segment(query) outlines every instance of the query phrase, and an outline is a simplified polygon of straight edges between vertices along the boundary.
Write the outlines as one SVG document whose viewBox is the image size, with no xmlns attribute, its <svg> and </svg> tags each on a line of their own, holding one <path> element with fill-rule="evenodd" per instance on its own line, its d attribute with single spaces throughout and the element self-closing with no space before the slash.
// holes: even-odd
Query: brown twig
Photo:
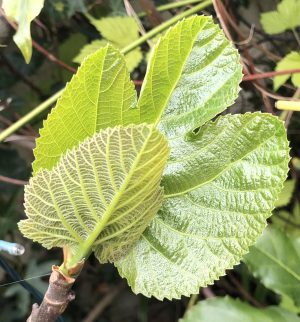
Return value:
<svg viewBox="0 0 300 322">
<path fill-rule="evenodd" d="M 227 275 L 232 283 L 237 289 L 245 299 L 255 306 L 260 308 L 265 307 L 255 299 L 241 284 L 234 276 L 233 274 L 229 272 Z"/>
<path fill-rule="evenodd" d="M 0 176 L 0 181 L 3 182 L 16 185 L 23 186 L 27 184 L 28 183 L 27 181 L 11 178 L 1 175 Z"/>
<path fill-rule="evenodd" d="M 271 78 L 275 76 L 291 74 L 298 73 L 300 73 L 300 69 L 290 69 L 288 70 L 276 71 L 261 73 L 245 75 L 243 78 L 243 81 L 251 81 L 260 79 Z"/>
<path fill-rule="evenodd" d="M 220 0 L 213 0 L 213 6 L 215 11 L 217 15 L 217 17 L 220 22 L 222 28 L 227 38 L 233 42 L 235 42 L 234 41 L 228 28 L 225 19 L 224 15 L 222 13 L 223 7 L 219 6 L 222 4 Z"/>
<path fill-rule="evenodd" d="M 33 47 L 41 53 L 49 60 L 63 68 L 73 73 L 77 72 L 76 71 L 76 69 L 70 66 L 64 62 L 60 60 L 36 42 L 37 41 L 32 40 L 32 43 Z"/>
<path fill-rule="evenodd" d="M 84 262 L 83 261 L 76 264 L 76 266 L 67 271 L 70 275 L 66 276 L 60 271 L 58 266 L 53 266 L 49 281 L 49 286 L 44 296 L 44 298 L 40 306 L 36 304 L 33 305 L 31 315 L 28 317 L 27 322 L 55 322 L 60 315 L 64 312 L 70 301 L 74 300 L 75 296 L 74 292 L 70 291 L 75 281 L 75 277 L 79 274 L 83 266 Z"/>
<path fill-rule="evenodd" d="M 242 57 L 241 61 L 243 65 L 243 70 L 245 74 L 242 81 L 251 81 L 255 87 L 261 94 L 263 100 L 267 110 L 271 113 L 275 113 L 274 112 L 273 106 L 268 98 L 282 99 L 282 96 L 277 95 L 274 93 L 270 92 L 261 84 L 258 81 L 263 79 L 281 75 L 291 74 L 296 73 L 300 73 L 300 69 L 287 70 L 281 71 L 277 71 L 262 73 L 257 73 L 257 70 L 248 51 L 247 45 L 244 47 L 245 53 L 245 57 Z M 214 0 L 213 4 L 219 20 L 222 27 L 226 35 L 232 42 L 233 40 L 227 24 L 227 21 L 239 36 L 242 42 L 246 38 L 241 32 L 234 20 L 227 11 L 222 1 L 220 0 Z M 293 98 L 287 98 L 287 100 L 293 100 Z"/>
<path fill-rule="evenodd" d="M 291 97 L 287 97 L 280 95 L 276 94 L 273 92 L 269 91 L 264 87 L 254 82 L 253 83 L 253 84 L 259 91 L 263 93 L 269 97 L 274 99 L 277 100 L 292 100 L 290 101 L 295 100 Z"/>
<path fill-rule="evenodd" d="M 202 293 L 205 298 L 212 298 L 216 296 L 209 286 L 206 287 L 201 289 Z"/>
<path fill-rule="evenodd" d="M 141 35 L 145 35 L 146 33 L 146 32 L 142 23 L 140 19 L 136 13 L 134 9 L 129 1 L 130 0 L 124 0 L 124 4 L 126 12 L 127 12 L 128 16 L 131 16 L 136 22 L 139 28 L 139 31 Z M 147 43 L 151 49 L 153 46 L 153 44 L 150 38 L 149 40 L 148 38 Z M 137 85 L 136 82 L 135 85 Z"/>
<path fill-rule="evenodd" d="M 154 0 L 138 0 L 138 1 L 140 5 L 146 13 L 150 23 L 152 26 L 156 26 L 162 23 L 163 21 L 163 20 L 160 14 L 157 10 L 153 1 Z"/>
</svg>

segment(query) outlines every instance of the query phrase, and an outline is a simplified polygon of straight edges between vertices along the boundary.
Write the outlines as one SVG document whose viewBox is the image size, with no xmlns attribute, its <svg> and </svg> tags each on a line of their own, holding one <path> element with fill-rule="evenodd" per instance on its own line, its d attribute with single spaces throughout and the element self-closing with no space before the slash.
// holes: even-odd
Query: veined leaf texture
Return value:
<svg viewBox="0 0 300 322">
<path fill-rule="evenodd" d="M 129 227 L 123 235 L 118 232 L 131 224 L 125 221 L 131 217 L 124 216 L 124 226 L 118 226 L 117 220 L 103 229 L 95 246 L 96 254 L 100 261 L 113 260 L 121 275 L 127 279 L 134 292 L 158 298 L 177 298 L 199 292 L 199 287 L 212 283 L 241 260 L 248 249 L 262 233 L 287 174 L 289 157 L 289 148 L 283 123 L 272 115 L 260 113 L 220 116 L 214 122 L 210 120 L 231 105 L 237 97 L 242 73 L 238 54 L 211 17 L 193 16 L 180 22 L 168 31 L 158 42 L 151 52 L 149 65 L 138 102 L 121 54 L 110 45 L 87 57 L 45 123 L 35 149 L 34 176 L 26 192 L 28 206 L 32 201 L 33 187 L 45 173 L 55 177 L 62 166 L 79 153 L 86 159 L 84 146 L 107 131 L 115 133 L 114 126 L 121 133 L 123 128 L 137 129 L 141 126 L 159 128 L 151 131 L 164 142 L 159 130 L 169 142 L 170 154 L 166 166 L 159 160 L 167 158 L 166 145 L 162 143 L 156 150 L 149 146 L 148 158 L 154 162 L 150 164 L 144 159 L 143 173 L 147 182 L 153 187 L 149 200 L 160 200 L 154 203 L 150 213 L 145 212 L 145 226 L 135 225 L 139 230 L 136 235 Z M 88 160 L 85 169 L 88 178 L 97 180 Z M 159 176 L 162 172 L 163 200 L 159 192 Z M 131 184 L 147 194 L 143 186 L 133 180 Z M 133 198 L 131 206 L 136 208 L 141 198 Z M 21 224 L 22 230 L 30 237 L 31 230 Z M 105 191 L 109 196 L 112 192 L 112 181 Z M 84 233 L 79 236 L 85 244 L 88 237 Z M 104 210 L 96 208 L 99 217 Z M 86 182 L 82 189 L 91 189 Z M 48 242 L 42 241 L 48 247 L 54 246 Z M 115 152 L 119 147 L 109 145 Z M 78 191 L 82 183 L 76 181 Z M 123 239 L 124 235 L 129 239 L 127 244 Z M 122 151 L 131 148 L 129 143 Z M 69 236 L 71 245 L 75 238 Z M 117 215 L 112 211 L 111 219 Z M 34 213 L 32 209 L 26 213 Z M 130 239 L 129 232 L 134 235 Z M 156 164 L 162 166 L 156 169 Z M 157 215 L 150 221 L 158 210 Z"/>
<path fill-rule="evenodd" d="M 70 246 L 73 252 L 89 249 L 94 251 L 97 258 L 102 262 L 112 261 L 125 253 L 140 236 L 160 207 L 164 195 L 160 183 L 161 177 L 168 155 L 168 145 L 163 136 L 152 126 L 143 124 L 138 126 L 109 128 L 101 131 L 64 155 L 52 170 L 42 170 L 30 180 L 29 184 L 26 188 L 25 208 L 28 219 L 21 221 L 19 225 L 21 232 L 28 237 L 48 248 Z"/>
<path fill-rule="evenodd" d="M 218 118 L 216 122 L 209 122 L 201 128 L 197 134 L 186 143 L 185 154 L 177 154 L 177 158 L 168 162 L 162 181 L 166 193 L 161 209 L 141 238 L 128 255 L 119 260 L 116 264 L 121 275 L 127 278 L 134 291 L 149 296 L 153 295 L 158 298 L 179 298 L 183 295 L 187 296 L 198 292 L 200 287 L 204 287 L 225 274 L 225 270 L 238 263 L 242 257 L 261 234 L 265 226 L 287 173 L 288 147 L 283 123 L 273 116 L 259 113 L 241 115 L 230 115 Z M 181 151 L 179 144 L 178 150 L 174 145 L 170 149 Z"/>
</svg>

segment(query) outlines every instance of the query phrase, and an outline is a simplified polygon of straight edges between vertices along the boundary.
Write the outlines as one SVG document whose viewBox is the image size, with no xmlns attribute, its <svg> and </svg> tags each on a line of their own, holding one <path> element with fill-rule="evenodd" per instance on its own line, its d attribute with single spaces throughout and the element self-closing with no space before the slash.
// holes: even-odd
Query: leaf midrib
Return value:
<svg viewBox="0 0 300 322">
<path fill-rule="evenodd" d="M 93 231 L 85 241 L 81 244 L 69 263 L 66 264 L 71 267 L 83 259 L 88 256 L 92 249 L 94 243 L 101 233 L 106 226 L 106 224 L 109 220 L 114 211 L 114 210 L 127 187 L 131 179 L 134 174 L 142 156 L 148 144 L 148 142 L 152 135 L 155 126 L 149 127 L 149 132 L 144 142 L 142 147 L 136 157 L 126 177 L 119 190 L 114 197 L 112 201 L 106 210 L 103 214 L 100 220 L 95 227 Z"/>
<path fill-rule="evenodd" d="M 178 71 L 178 75 L 165 100 L 163 106 L 160 111 L 161 112 L 157 115 L 156 119 L 153 124 L 157 126 L 161 120 L 163 114 L 169 102 L 173 92 L 182 76 L 182 72 L 184 69 L 187 61 L 194 47 L 194 44 L 200 32 L 202 32 L 208 24 L 208 20 L 205 21 L 205 22 L 198 31 L 197 31 L 190 44 L 190 47 L 182 64 L 182 68 Z M 141 94 L 139 99 L 138 102 L 138 108 L 142 109 L 141 108 L 140 101 L 143 96 L 144 89 L 144 85 L 146 88 L 146 83 L 145 81 L 141 90 Z M 151 88 L 151 93 L 153 94 L 153 89 L 152 91 L 153 83 L 152 81 L 154 64 L 152 64 L 151 67 L 151 79 L 149 80 Z M 153 100 L 153 96 L 152 94 L 151 96 L 154 110 L 156 109 L 156 105 L 155 105 Z M 157 55 L 157 51 L 154 51 L 153 55 Z M 148 79 L 149 75 L 146 75 L 145 78 Z M 182 31 L 183 30 L 180 30 L 180 35 Z"/>
</svg>

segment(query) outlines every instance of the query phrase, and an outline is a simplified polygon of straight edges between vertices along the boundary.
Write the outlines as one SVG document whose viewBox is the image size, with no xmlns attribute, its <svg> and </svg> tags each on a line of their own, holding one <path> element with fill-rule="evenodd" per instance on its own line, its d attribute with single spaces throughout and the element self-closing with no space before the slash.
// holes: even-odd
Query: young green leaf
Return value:
<svg viewBox="0 0 300 322">
<path fill-rule="evenodd" d="M 212 18 L 203 16 L 194 16 L 180 22 L 168 31 L 156 45 L 150 62 L 139 102 L 138 108 L 134 108 L 136 103 L 136 94 L 127 74 L 125 64 L 121 54 L 110 46 L 99 50 L 87 58 L 66 88 L 62 96 L 44 124 L 34 152 L 35 156 L 33 167 L 35 175 L 41 168 L 50 169 L 67 149 L 79 143 L 87 136 L 91 136 L 101 128 L 145 122 L 150 123 L 158 123 L 162 115 L 160 127 L 170 139 L 177 130 L 184 136 L 187 132 L 200 126 L 233 103 L 238 94 L 239 84 L 242 76 L 238 53 L 232 46 L 219 28 L 213 22 Z M 109 69 L 106 75 L 102 71 L 102 65 L 105 70 Z M 95 117 L 99 123 L 95 125 Z"/>
<path fill-rule="evenodd" d="M 271 228 L 267 228 L 264 233 L 244 259 L 248 267 L 255 277 L 259 278 L 266 287 L 280 294 L 285 295 L 293 299 L 294 303 L 298 306 L 300 306 L 300 268 L 299 264 L 300 260 L 300 238 L 294 238 L 277 229 Z"/>
<path fill-rule="evenodd" d="M 189 310 L 184 318 L 179 320 L 179 322 L 215 322 L 219 321 L 226 322 L 294 322 L 300 322 L 300 319 L 297 315 L 280 308 L 277 306 L 270 306 L 266 308 L 260 309 L 254 307 L 237 299 L 233 299 L 229 297 L 218 297 L 199 302 Z"/>
<path fill-rule="evenodd" d="M 278 5 L 276 10 L 264 13 L 261 16 L 261 23 L 265 31 L 269 34 L 278 34 L 290 29 L 292 30 L 296 28 L 296 27 L 300 25 L 300 14 L 299 16 L 300 8 L 300 0 L 282 0 Z"/>
<path fill-rule="evenodd" d="M 218 118 L 216 122 L 210 122 L 203 126 L 197 134 L 190 136 L 188 142 L 181 139 L 171 141 L 173 153 L 164 172 L 162 182 L 165 192 L 164 201 L 160 210 L 137 243 L 127 255 L 115 263 L 121 276 L 126 277 L 134 292 L 161 299 L 179 298 L 183 295 L 188 296 L 199 292 L 199 288 L 212 283 L 238 262 L 261 234 L 274 207 L 274 203 L 285 179 L 288 167 L 288 144 L 283 123 L 269 114 L 253 113 L 242 115 L 230 115 Z"/>
<path fill-rule="evenodd" d="M 297 52 L 293 51 L 285 56 L 285 57 L 276 64 L 276 71 L 279 71 L 293 69 L 300 69 L 300 54 Z M 274 79 L 274 90 L 278 90 L 280 86 L 282 86 L 291 76 L 291 80 L 294 86 L 299 87 L 300 87 L 300 73 L 296 73 L 294 74 L 290 74 L 275 76 Z"/>
<path fill-rule="evenodd" d="M 170 140 L 174 136 L 182 136 L 207 122 L 213 117 L 224 110 L 233 103 L 237 96 L 242 75 L 242 68 L 239 62 L 239 57 L 238 53 L 226 38 L 218 26 L 214 24 L 212 18 L 194 16 L 180 22 L 172 28 L 161 38 L 153 49 L 138 104 L 142 122 L 159 123 L 159 127 Z"/>
<path fill-rule="evenodd" d="M 101 34 L 104 39 L 99 40 L 95 40 L 89 44 L 83 47 L 78 55 L 74 58 L 73 62 L 81 63 L 85 57 L 102 47 L 109 43 L 120 49 L 124 48 L 139 38 L 139 28 L 133 17 L 124 16 L 119 16 L 103 18 L 98 20 L 88 15 L 90 21 Z M 138 47 L 125 55 L 125 60 L 129 71 L 134 70 L 139 64 L 142 59 L 142 55 L 140 47 Z"/>
<path fill-rule="evenodd" d="M 2 0 L 2 5 L 5 12 L 8 17 L 12 20 L 18 23 L 18 28 L 13 38 L 15 42 L 21 51 L 27 64 L 29 63 L 32 55 L 32 42 L 30 28 L 30 24 L 33 19 L 38 16 L 44 4 L 44 0 Z"/>
<path fill-rule="evenodd" d="M 52 111 L 44 123 L 44 127 L 40 131 L 40 137 L 36 141 L 36 147 L 34 151 L 35 159 L 33 163 L 34 174 L 36 174 L 42 169 L 51 169 L 58 161 L 61 155 L 71 148 L 77 145 L 87 137 L 91 137 L 98 131 L 107 127 L 112 127 L 124 123 L 137 123 L 134 121 L 140 119 L 137 110 L 132 108 L 136 106 L 136 94 L 133 83 L 130 80 L 125 64 L 123 56 L 115 49 L 111 45 L 106 46 L 88 57 L 67 86 L 57 103 L 56 107 Z"/>
<path fill-rule="evenodd" d="M 77 147 L 66 153 L 52 170 L 42 170 L 32 178 L 25 190 L 25 206 L 28 219 L 20 221 L 19 226 L 22 233 L 27 237 L 42 244 L 45 248 L 71 246 L 73 254 L 73 264 L 88 256 L 92 249 L 100 262 L 112 261 L 125 253 L 140 236 L 160 207 L 164 195 L 159 185 L 162 173 L 168 156 L 168 148 L 166 140 L 153 126 L 143 124 L 136 126 L 108 128 L 87 139 Z"/>
</svg>

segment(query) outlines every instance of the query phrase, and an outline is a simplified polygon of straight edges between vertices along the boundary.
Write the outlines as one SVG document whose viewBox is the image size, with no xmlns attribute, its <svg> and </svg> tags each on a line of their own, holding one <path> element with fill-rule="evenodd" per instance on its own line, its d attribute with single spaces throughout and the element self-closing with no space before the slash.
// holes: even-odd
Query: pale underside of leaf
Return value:
<svg viewBox="0 0 300 322">
<path fill-rule="evenodd" d="M 134 292 L 162 299 L 178 298 L 199 292 L 199 287 L 206 286 L 225 274 L 225 270 L 236 265 L 262 232 L 286 177 L 288 160 L 288 145 L 283 124 L 275 117 L 258 113 L 220 117 L 215 122 L 210 122 L 203 126 L 198 133 L 186 143 L 185 154 L 179 145 L 177 158 L 168 162 L 162 181 L 165 191 L 164 203 L 158 213 L 129 254 L 115 263 L 121 275 L 127 279 Z M 176 146 L 170 147 L 176 151 Z"/>
<path fill-rule="evenodd" d="M 250 253 L 245 256 L 245 261 L 249 268 L 256 278 L 259 278 L 266 287 L 282 295 L 287 296 L 292 299 L 297 306 L 300 306 L 300 269 L 299 265 L 300 257 L 300 239 L 288 235 L 284 232 L 274 228 L 268 227 L 257 243 L 251 249 Z"/>
<path fill-rule="evenodd" d="M 229 297 L 216 297 L 211 299 L 199 302 L 187 312 L 184 318 L 179 320 L 181 322 L 220 322 L 218 321 L 227 322 L 296 322 L 300 322 L 300 318 L 295 314 L 292 313 L 277 306 L 270 306 L 262 309 L 254 307 L 249 304 L 238 299 L 233 299 Z"/>
<path fill-rule="evenodd" d="M 34 151 L 35 159 L 33 166 L 34 174 L 37 174 L 40 169 L 51 169 L 58 161 L 61 155 L 71 148 L 77 145 L 87 137 L 90 137 L 100 130 L 109 127 L 113 127 L 120 124 L 137 123 L 133 121 L 138 117 L 135 109 L 136 99 L 136 94 L 133 83 L 130 80 L 124 59 L 120 52 L 109 45 L 108 45 L 87 58 L 71 81 L 66 87 L 56 106 L 49 115 L 47 119 L 44 123 L 44 127 L 40 131 L 40 137 L 36 141 L 36 147 Z"/>
<path fill-rule="evenodd" d="M 52 170 L 42 170 L 34 177 L 30 181 L 25 190 L 25 208 L 28 219 L 21 221 L 19 225 L 21 232 L 29 238 L 40 243 L 46 248 L 70 246 L 74 254 L 87 249 L 93 250 L 100 262 L 112 261 L 124 254 L 140 236 L 160 207 L 163 196 L 163 192 L 160 186 L 161 175 L 168 156 L 168 147 L 165 139 L 154 127 L 145 124 L 137 126 L 109 128 L 101 131 L 91 138 L 87 139 L 76 148 L 66 153 Z"/>
</svg>

